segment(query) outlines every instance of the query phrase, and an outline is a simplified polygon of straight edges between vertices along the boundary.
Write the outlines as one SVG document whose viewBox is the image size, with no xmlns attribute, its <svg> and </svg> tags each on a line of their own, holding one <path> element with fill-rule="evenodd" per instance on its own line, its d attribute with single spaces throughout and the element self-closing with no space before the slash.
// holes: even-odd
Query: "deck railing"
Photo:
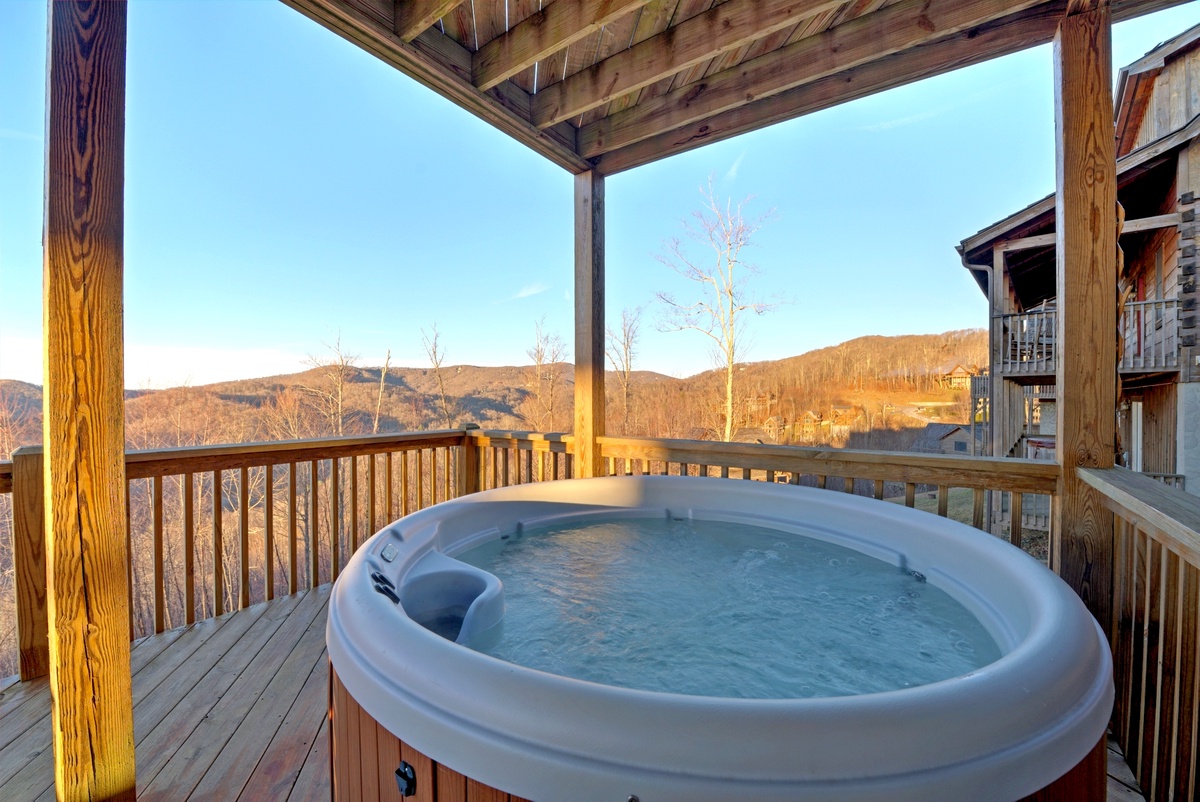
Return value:
<svg viewBox="0 0 1200 802">
<path fill-rule="evenodd" d="M 1179 365 L 1179 324 L 1177 299 L 1127 301 L 1121 311 L 1119 329 L 1122 346 L 1119 368 L 1124 372 L 1139 372 L 1176 369 Z M 999 373 L 1006 375 L 1052 375 L 1055 371 L 1055 341 L 1056 309 L 1046 309 L 1000 316 L 1001 343 Z"/>
<path fill-rule="evenodd" d="M 1078 470 L 1081 478 L 1098 491 L 1115 517 L 1112 620 L 1111 631 L 1116 690 L 1112 730 L 1149 801 L 1196 799 L 1197 782 L 1198 702 L 1200 698 L 1200 658 L 1198 654 L 1198 626 L 1200 622 L 1200 498 L 1175 490 L 1147 476 L 1122 468 Z"/>
<path fill-rule="evenodd" d="M 1147 371 L 1177 368 L 1179 363 L 1178 319 L 1178 299 L 1152 301 L 1127 301 L 1122 309 L 1120 325 L 1122 348 L 1120 367 L 1122 371 Z"/>
</svg>

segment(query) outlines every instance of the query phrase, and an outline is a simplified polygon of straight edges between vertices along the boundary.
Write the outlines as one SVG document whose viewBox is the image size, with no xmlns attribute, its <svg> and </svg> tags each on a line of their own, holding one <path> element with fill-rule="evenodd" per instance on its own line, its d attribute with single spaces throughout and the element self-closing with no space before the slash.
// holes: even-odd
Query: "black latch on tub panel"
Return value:
<svg viewBox="0 0 1200 802">
<path fill-rule="evenodd" d="M 400 600 L 396 593 L 389 587 L 375 582 L 373 585 L 374 589 L 379 593 L 386 596 L 395 604 L 399 604 Z"/>
<path fill-rule="evenodd" d="M 400 765 L 396 770 L 395 775 L 399 792 L 402 797 L 408 797 L 416 794 L 416 782 L 415 771 L 412 766 L 403 760 Z"/>
</svg>

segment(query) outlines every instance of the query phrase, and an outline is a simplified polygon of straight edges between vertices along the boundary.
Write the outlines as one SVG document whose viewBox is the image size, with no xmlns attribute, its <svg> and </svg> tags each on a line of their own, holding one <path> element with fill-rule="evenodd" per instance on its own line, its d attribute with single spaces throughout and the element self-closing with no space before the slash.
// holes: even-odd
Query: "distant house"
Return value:
<svg viewBox="0 0 1200 802">
<path fill-rule="evenodd" d="M 923 453 L 967 454 L 971 453 L 972 432 L 966 425 L 939 423 L 928 423 L 923 431 L 917 438 L 912 447 L 913 451 Z"/>
<path fill-rule="evenodd" d="M 959 364 L 955 364 L 947 370 L 944 370 L 939 373 L 938 381 L 944 386 L 956 389 L 969 389 L 972 377 L 978 374 L 979 371 L 975 368 L 969 368 Z"/>
<path fill-rule="evenodd" d="M 814 439 L 821 430 L 823 426 L 827 425 L 819 413 L 809 410 L 804 413 L 796 425 L 796 430 L 798 435 L 801 439 L 808 440 Z"/>
</svg>

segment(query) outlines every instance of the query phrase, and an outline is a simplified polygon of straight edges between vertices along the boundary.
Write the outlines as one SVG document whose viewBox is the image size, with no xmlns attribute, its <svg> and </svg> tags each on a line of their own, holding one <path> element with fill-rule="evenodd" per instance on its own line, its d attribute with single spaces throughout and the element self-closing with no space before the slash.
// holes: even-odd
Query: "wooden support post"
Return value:
<svg viewBox="0 0 1200 802">
<path fill-rule="evenodd" d="M 1057 502 L 1053 507 L 1050 565 L 1074 588 L 1106 630 L 1111 624 L 1113 524 L 1096 493 L 1078 479 L 1076 467 L 1111 467 L 1114 463 L 1116 384 L 1117 267 L 1116 262 L 1116 178 L 1111 69 L 1111 18 L 1107 1 L 1095 8 L 1063 17 L 1054 41 L 1056 133 L 1057 333 L 1056 372 L 1058 399 L 1057 457 L 1061 466 Z"/>
<path fill-rule="evenodd" d="M 604 178 L 593 170 L 575 176 L 575 423 L 574 427 L 575 477 L 583 478 L 603 475 L 604 468 L 597 441 L 605 430 L 605 389 L 604 216 Z"/>
<path fill-rule="evenodd" d="M 13 539 L 20 677 L 23 682 L 49 674 L 49 662 L 43 471 L 43 448 L 38 446 L 20 448 L 13 452 Z"/>
<path fill-rule="evenodd" d="M 127 7 L 124 1 L 61 0 L 50 4 L 44 241 L 44 395 L 43 402 L 50 672 L 56 792 L 59 800 L 134 800 L 135 764 L 130 660 L 123 407 L 123 211 L 126 27 Z"/>
<path fill-rule="evenodd" d="M 457 496 L 461 497 L 473 493 L 477 492 L 481 489 L 482 459 L 481 449 L 475 437 L 471 435 L 470 431 L 479 429 L 478 424 L 470 423 L 466 425 L 457 466 Z"/>
</svg>

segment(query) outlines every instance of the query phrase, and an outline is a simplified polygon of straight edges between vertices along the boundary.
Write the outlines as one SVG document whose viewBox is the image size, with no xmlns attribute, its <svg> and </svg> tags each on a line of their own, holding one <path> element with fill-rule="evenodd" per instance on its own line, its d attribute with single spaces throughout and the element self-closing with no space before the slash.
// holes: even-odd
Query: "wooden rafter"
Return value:
<svg viewBox="0 0 1200 802">
<path fill-rule="evenodd" d="M 556 0 L 479 49 L 471 60 L 475 87 L 486 90 L 550 55 L 591 34 L 613 21 L 650 2 L 650 0 Z"/>
<path fill-rule="evenodd" d="M 686 20 L 653 37 L 543 89 L 534 100 L 533 120 L 536 125 L 545 126 L 568 120 L 588 110 L 717 56 L 744 46 L 772 33 L 794 25 L 801 20 L 843 5 L 843 0 L 730 0 L 708 11 Z"/>
<path fill-rule="evenodd" d="M 396 34 L 406 42 L 410 42 L 448 13 L 461 4 L 462 0 L 399 0 L 395 4 L 395 14 L 394 29 Z"/>
<path fill-rule="evenodd" d="M 679 127 L 821 79 L 956 34 L 1037 5 L 1037 0 L 907 0 L 879 12 L 853 20 L 709 77 L 693 85 L 687 85 L 580 129 L 580 155 L 594 157 Z M 534 123 L 540 118 L 535 107 Z"/>
<path fill-rule="evenodd" d="M 621 148 L 609 150 L 598 138 L 604 134 L 606 119 L 579 129 L 579 151 L 607 176 L 708 144 L 922 79 L 1050 42 L 1066 9 L 1066 0 L 1056 0 L 835 74 L 743 106 L 666 131 Z M 1183 0 L 1160 0 L 1150 3 L 1133 0 L 1117 0 L 1112 7 L 1113 20 L 1118 22 L 1179 4 Z"/>
</svg>

